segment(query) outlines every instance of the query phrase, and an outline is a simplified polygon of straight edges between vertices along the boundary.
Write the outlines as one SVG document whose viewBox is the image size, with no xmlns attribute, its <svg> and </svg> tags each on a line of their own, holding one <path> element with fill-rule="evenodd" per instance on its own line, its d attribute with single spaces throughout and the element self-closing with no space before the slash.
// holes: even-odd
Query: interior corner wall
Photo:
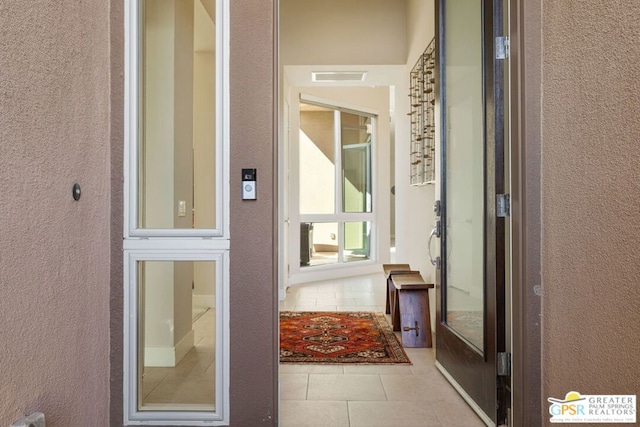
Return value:
<svg viewBox="0 0 640 427">
<path fill-rule="evenodd" d="M 340 0 L 325 0 L 316 2 L 293 0 L 281 0 L 281 39 L 287 42 L 281 44 L 281 53 L 282 63 L 288 65 L 337 65 L 342 64 L 397 65 L 404 64 L 406 55 L 405 47 L 406 43 L 405 20 L 407 0 L 351 0 L 347 2 Z"/>
<path fill-rule="evenodd" d="M 435 270 L 429 261 L 427 241 L 435 219 L 433 212 L 433 204 L 435 200 L 436 185 L 410 186 L 410 137 L 408 124 L 406 115 L 409 111 L 408 92 L 409 74 L 419 57 L 424 51 L 435 35 L 435 12 L 433 0 L 422 1 L 418 0 L 409 0 L 407 13 L 408 49 L 404 84 L 399 86 L 396 109 L 398 120 L 396 124 L 396 142 L 395 147 L 396 169 L 395 179 L 396 185 L 396 263 L 409 263 L 414 270 L 419 270 L 426 281 L 435 283 Z M 435 293 L 430 299 L 432 316 L 435 320 Z M 433 251 L 437 250 L 434 242 Z"/>
<path fill-rule="evenodd" d="M 276 147 L 275 140 L 276 120 L 275 25 L 277 4 L 271 1 L 231 0 L 230 5 L 230 229 L 231 241 L 230 266 L 230 426 L 277 426 L 278 384 L 277 235 L 277 200 Z M 241 168 L 257 168 L 257 200 L 241 201 Z"/>
<path fill-rule="evenodd" d="M 542 217 L 542 288 L 543 397 L 563 398 L 569 390 L 584 394 L 637 394 L 640 389 L 640 339 L 640 285 L 640 221 L 640 150 L 638 144 L 640 129 L 640 93 L 637 88 L 640 71 L 640 34 L 638 30 L 640 3 L 634 0 L 611 2 L 585 0 L 581 1 L 544 2 L 542 12 Z"/>
<path fill-rule="evenodd" d="M 43 411 L 50 426 L 85 425 L 87 420 L 100 420 L 103 426 L 109 423 L 109 343 L 111 255 L 111 167 L 110 6 L 109 2 L 3 2 L 0 17 L 3 39 L 0 49 L 0 81 L 0 197 L 3 213 L 0 217 L 0 281 L 2 288 L 0 308 L 2 355 L 2 380 L 0 404 L 0 419 L 5 425 L 33 411 Z M 73 183 L 81 185 L 81 198 L 76 202 L 72 197 Z"/>
</svg>

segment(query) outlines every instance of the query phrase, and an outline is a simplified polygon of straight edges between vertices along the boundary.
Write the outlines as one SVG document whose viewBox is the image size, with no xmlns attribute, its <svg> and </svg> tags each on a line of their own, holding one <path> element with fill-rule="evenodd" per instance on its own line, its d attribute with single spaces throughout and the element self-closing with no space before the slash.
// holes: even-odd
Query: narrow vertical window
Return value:
<svg viewBox="0 0 640 427">
<path fill-rule="evenodd" d="M 138 229 L 215 229 L 217 224 L 216 211 L 216 174 L 215 29 L 215 0 L 143 0 L 141 4 L 140 65 L 139 139 L 138 200 Z"/>
</svg>

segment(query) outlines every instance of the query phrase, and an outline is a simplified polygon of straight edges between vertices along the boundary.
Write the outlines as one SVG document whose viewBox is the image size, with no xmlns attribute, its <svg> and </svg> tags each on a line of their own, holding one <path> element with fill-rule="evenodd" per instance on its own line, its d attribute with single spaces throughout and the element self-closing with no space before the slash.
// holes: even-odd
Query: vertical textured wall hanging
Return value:
<svg viewBox="0 0 640 427">
<path fill-rule="evenodd" d="M 422 185 L 434 181 L 435 177 L 435 119 L 434 115 L 435 97 L 435 40 L 434 38 L 420 57 L 410 73 L 410 91 L 409 95 L 411 106 L 409 115 L 411 126 L 410 158 L 411 166 L 410 185 Z"/>
</svg>

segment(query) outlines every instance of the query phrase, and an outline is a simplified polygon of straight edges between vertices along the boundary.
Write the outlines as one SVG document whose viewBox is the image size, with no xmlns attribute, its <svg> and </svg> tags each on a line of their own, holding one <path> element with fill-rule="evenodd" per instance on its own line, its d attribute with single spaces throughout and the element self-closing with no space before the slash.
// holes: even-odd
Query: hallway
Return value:
<svg viewBox="0 0 640 427">
<path fill-rule="evenodd" d="M 326 427 L 335 426 L 354 427 L 358 426 L 367 427 L 396 425 L 404 427 L 443 426 L 468 427 L 483 426 L 483 423 L 434 366 L 435 354 L 433 349 L 404 349 L 412 362 L 411 366 L 397 365 L 280 365 L 280 427 Z M 285 300 L 280 303 L 280 310 L 303 311 L 375 311 L 384 312 L 385 296 L 384 275 L 378 274 L 297 285 L 289 288 Z"/>
</svg>

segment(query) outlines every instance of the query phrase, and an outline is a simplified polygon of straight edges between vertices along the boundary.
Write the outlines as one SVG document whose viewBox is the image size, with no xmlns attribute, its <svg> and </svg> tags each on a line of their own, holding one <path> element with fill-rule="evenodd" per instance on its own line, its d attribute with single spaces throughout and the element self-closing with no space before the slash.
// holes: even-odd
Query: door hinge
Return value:
<svg viewBox="0 0 640 427">
<path fill-rule="evenodd" d="M 496 215 L 501 218 L 510 216 L 510 194 L 496 194 Z"/>
<path fill-rule="evenodd" d="M 507 352 L 497 352 L 497 370 L 498 376 L 511 376 L 511 353 Z"/>
<path fill-rule="evenodd" d="M 495 59 L 504 59 L 509 58 L 510 49 L 509 36 L 503 36 L 501 37 L 496 37 L 495 42 L 495 50 L 496 54 Z"/>
</svg>

